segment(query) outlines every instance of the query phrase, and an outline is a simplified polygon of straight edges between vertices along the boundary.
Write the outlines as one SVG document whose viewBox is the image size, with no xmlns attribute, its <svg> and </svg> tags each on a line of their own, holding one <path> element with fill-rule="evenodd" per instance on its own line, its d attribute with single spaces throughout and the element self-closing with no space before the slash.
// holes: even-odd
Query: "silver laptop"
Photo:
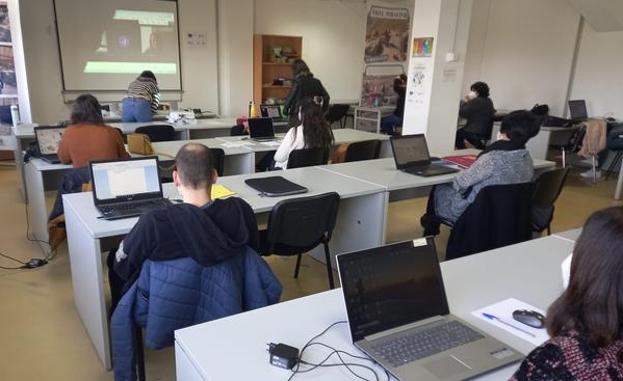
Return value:
<svg viewBox="0 0 623 381">
<path fill-rule="evenodd" d="M 39 157 L 45 161 L 53 164 L 60 163 L 60 161 L 57 154 L 60 142 L 64 131 L 64 127 L 54 126 L 43 126 L 41 127 L 35 127 L 34 130 L 36 140 L 39 151 Z"/>
<path fill-rule="evenodd" d="M 337 256 L 338 267 L 351 335 L 353 343 L 401 381 L 451 381 L 469 378 L 523 359 L 519 352 L 450 314 L 437 255 L 432 239 L 420 239 Z"/>
</svg>

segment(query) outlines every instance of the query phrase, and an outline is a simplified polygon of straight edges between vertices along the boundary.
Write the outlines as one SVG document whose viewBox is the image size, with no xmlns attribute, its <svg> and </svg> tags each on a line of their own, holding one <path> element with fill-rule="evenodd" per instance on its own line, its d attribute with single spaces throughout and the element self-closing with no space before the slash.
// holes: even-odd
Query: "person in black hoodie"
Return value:
<svg viewBox="0 0 623 381">
<path fill-rule="evenodd" d="M 303 100 L 310 99 L 321 106 L 325 115 L 329 108 L 330 97 L 327 91 L 322 84 L 320 80 L 314 77 L 305 61 L 301 59 L 296 59 L 292 64 L 292 69 L 294 78 L 293 83 L 288 95 L 285 100 L 284 109 L 289 118 L 288 123 L 289 128 L 301 126 L 301 122 L 298 117 L 299 110 Z"/>
<path fill-rule="evenodd" d="M 494 120 L 496 110 L 490 97 L 490 88 L 485 82 L 476 82 L 470 86 L 470 92 L 461 103 L 458 115 L 466 120 L 466 125 L 457 130 L 455 141 L 455 148 L 460 149 L 466 148 L 465 141 L 467 141 L 476 148 L 481 150 L 485 148 L 481 140 L 489 140 Z"/>
<path fill-rule="evenodd" d="M 247 246 L 259 251 L 259 238 L 256 219 L 252 209 L 244 200 L 236 197 L 215 200 L 211 200 L 211 188 L 217 178 L 212 156 L 208 148 L 202 144 L 190 143 L 183 146 L 177 154 L 173 177 L 174 183 L 184 202 L 161 209 L 150 212 L 142 216 L 115 252 L 111 251 L 108 258 L 109 277 L 114 308 L 124 293 L 138 277 L 143 262 L 148 259 L 152 261 L 163 261 L 186 257 L 191 257 L 201 265 L 209 266 L 236 256 L 245 252 Z"/>
<path fill-rule="evenodd" d="M 394 112 L 392 114 L 385 117 L 381 120 L 381 132 L 391 135 L 395 134 L 394 127 L 402 127 L 404 114 L 406 94 L 407 76 L 402 74 L 394 79 L 393 87 L 394 91 L 398 94 L 398 98 Z"/>
</svg>

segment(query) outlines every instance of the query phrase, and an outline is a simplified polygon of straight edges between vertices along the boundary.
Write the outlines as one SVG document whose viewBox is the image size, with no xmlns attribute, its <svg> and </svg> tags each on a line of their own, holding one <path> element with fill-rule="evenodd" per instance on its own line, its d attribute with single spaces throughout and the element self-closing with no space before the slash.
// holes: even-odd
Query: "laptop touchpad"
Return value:
<svg viewBox="0 0 623 381">
<path fill-rule="evenodd" d="M 471 369 L 460 362 L 451 357 L 446 357 L 441 359 L 435 360 L 422 364 L 423 368 L 424 368 L 430 372 L 435 376 L 440 379 L 447 379 L 453 376 L 465 372 Z"/>
</svg>

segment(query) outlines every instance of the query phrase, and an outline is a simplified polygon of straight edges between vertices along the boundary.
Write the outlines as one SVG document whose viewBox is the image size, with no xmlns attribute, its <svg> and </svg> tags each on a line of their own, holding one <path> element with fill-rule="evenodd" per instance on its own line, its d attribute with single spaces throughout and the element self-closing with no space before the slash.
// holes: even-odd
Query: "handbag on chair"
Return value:
<svg viewBox="0 0 623 381">
<path fill-rule="evenodd" d="M 128 151 L 131 153 L 143 155 L 153 155 L 154 153 L 150 138 L 146 134 L 135 133 L 127 135 Z"/>
</svg>

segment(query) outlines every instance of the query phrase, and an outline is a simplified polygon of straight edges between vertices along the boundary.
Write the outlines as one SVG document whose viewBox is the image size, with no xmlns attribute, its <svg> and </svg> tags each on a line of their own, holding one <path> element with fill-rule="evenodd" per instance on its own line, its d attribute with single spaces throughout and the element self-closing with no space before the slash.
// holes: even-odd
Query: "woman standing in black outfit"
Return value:
<svg viewBox="0 0 623 381">
<path fill-rule="evenodd" d="M 303 99 L 311 99 L 316 103 L 322 106 L 324 113 L 328 112 L 330 97 L 320 80 L 314 77 L 306 63 L 301 59 L 297 59 L 292 63 L 293 77 L 293 83 L 284 106 L 285 113 L 289 116 L 288 127 L 296 127 L 300 125 L 298 117 L 298 112 Z"/>
</svg>

